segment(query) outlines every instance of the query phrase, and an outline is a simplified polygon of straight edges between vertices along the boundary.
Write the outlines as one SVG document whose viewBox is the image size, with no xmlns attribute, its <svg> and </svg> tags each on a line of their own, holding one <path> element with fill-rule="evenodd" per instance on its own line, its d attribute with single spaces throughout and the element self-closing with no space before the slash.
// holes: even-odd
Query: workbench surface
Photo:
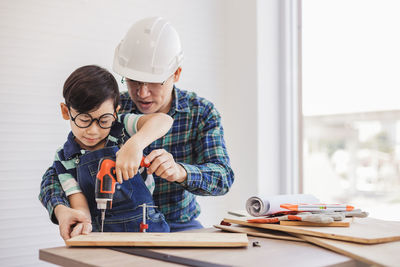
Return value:
<svg viewBox="0 0 400 267">
<path fill-rule="evenodd" d="M 157 248 L 151 250 L 172 255 L 215 263 L 236 266 L 326 266 L 330 265 L 351 267 L 349 266 L 364 266 L 361 263 L 350 258 L 305 242 L 301 242 L 253 237 L 249 236 L 249 246 L 246 248 Z M 177 266 L 175 264 L 123 253 L 104 248 L 83 247 L 54 247 L 56 248 L 39 249 L 39 258 L 44 261 L 64 266 L 150 266 L 160 265 L 165 266 Z M 219 232 L 219 230 L 213 228 L 201 229 L 201 232 Z M 258 241 L 260 246 L 253 246 L 254 241 Z"/>
</svg>

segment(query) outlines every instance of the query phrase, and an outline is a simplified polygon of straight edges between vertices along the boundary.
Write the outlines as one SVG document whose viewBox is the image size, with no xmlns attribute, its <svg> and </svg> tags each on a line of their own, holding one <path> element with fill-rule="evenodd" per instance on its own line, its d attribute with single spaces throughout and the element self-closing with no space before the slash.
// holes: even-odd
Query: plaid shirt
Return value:
<svg viewBox="0 0 400 267">
<path fill-rule="evenodd" d="M 156 186 L 153 196 L 155 203 L 169 222 L 187 222 L 197 217 L 201 211 L 194 195 L 215 196 L 227 193 L 234 180 L 234 175 L 231 168 L 223 136 L 223 129 L 221 123 L 220 115 L 211 102 L 199 97 L 195 93 L 184 91 L 174 87 L 174 96 L 171 108 L 168 114 L 174 118 L 174 122 L 170 131 L 163 137 L 155 141 L 144 150 L 145 155 L 156 149 L 164 149 L 173 155 L 175 161 L 184 167 L 187 172 L 187 179 L 184 183 L 170 182 L 154 175 Z M 53 213 L 55 207 L 60 204 L 69 206 L 68 200 L 63 191 L 54 169 L 49 168 L 43 176 L 39 198 L 48 211 L 53 222 L 58 223 Z M 128 92 L 123 92 L 121 96 L 121 113 L 140 113 L 130 98 Z"/>
</svg>

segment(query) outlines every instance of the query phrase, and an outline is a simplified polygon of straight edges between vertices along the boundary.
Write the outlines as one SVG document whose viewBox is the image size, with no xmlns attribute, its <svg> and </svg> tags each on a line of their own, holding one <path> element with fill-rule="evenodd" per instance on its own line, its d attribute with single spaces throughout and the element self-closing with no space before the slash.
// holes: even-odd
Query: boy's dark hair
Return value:
<svg viewBox="0 0 400 267">
<path fill-rule="evenodd" d="M 87 113 L 97 108 L 108 99 L 113 99 L 114 103 L 114 109 L 116 109 L 119 103 L 119 90 L 118 85 L 113 75 L 105 69 L 95 65 L 88 65 L 79 68 L 72 72 L 65 82 L 63 90 L 63 96 L 68 107 L 72 107 L 80 113 Z"/>
</svg>

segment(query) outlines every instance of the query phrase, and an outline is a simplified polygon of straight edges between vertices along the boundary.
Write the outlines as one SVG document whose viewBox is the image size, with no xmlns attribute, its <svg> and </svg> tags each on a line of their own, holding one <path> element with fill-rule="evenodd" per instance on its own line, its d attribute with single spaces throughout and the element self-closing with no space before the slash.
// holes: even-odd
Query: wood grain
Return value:
<svg viewBox="0 0 400 267">
<path fill-rule="evenodd" d="M 362 244 L 350 242 L 328 239 L 305 235 L 295 234 L 296 236 L 305 240 L 309 242 L 331 250 L 344 255 L 366 263 L 370 265 L 387 266 L 399 266 L 400 262 L 400 241 L 390 242 L 378 244 Z"/>
<path fill-rule="evenodd" d="M 248 239 L 246 234 L 238 233 L 186 233 L 182 232 L 178 233 L 125 233 L 109 232 L 99 233 L 97 232 L 86 235 L 82 235 L 74 237 L 65 241 L 67 246 L 108 246 L 159 247 L 244 247 L 248 245 Z"/>
<path fill-rule="evenodd" d="M 400 222 L 386 221 L 370 218 L 355 218 L 350 227 L 324 227 L 302 226 L 289 226 L 274 224 L 270 224 L 248 223 L 244 218 L 237 219 L 227 218 L 223 221 L 259 228 L 268 229 L 286 232 L 334 239 L 339 240 L 355 242 L 365 244 L 376 244 L 400 240 Z"/>
<path fill-rule="evenodd" d="M 305 242 L 303 239 L 296 237 L 293 236 L 283 232 L 257 228 L 241 226 L 232 226 L 218 225 L 214 225 L 214 227 L 225 231 L 240 233 L 245 233 L 248 235 L 260 237 L 270 238 L 277 239 L 294 241 Z"/>
</svg>

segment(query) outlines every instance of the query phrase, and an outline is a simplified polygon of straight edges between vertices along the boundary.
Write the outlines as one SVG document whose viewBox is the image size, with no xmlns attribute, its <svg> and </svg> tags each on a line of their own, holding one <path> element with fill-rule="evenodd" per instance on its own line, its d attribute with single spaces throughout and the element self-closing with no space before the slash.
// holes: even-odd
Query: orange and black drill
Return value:
<svg viewBox="0 0 400 267">
<path fill-rule="evenodd" d="M 95 199 L 97 203 L 97 207 L 101 212 L 101 232 L 103 232 L 105 216 L 105 211 L 112 208 L 112 204 L 113 196 L 115 192 L 115 186 L 117 182 L 116 175 L 115 166 L 116 168 L 116 162 L 111 158 L 106 157 L 101 159 L 99 163 L 98 172 L 96 177 L 95 190 Z M 144 156 L 139 166 L 144 167 L 149 167 L 151 164 L 144 164 Z"/>
<path fill-rule="evenodd" d="M 110 158 L 102 158 L 99 163 L 98 172 L 96 177 L 95 190 L 95 199 L 97 203 L 97 207 L 101 212 L 101 232 L 103 232 L 104 223 L 105 217 L 105 212 L 107 208 L 111 210 L 112 206 L 113 194 L 115 193 L 116 175 L 115 168 L 116 164 L 114 160 Z"/>
</svg>

